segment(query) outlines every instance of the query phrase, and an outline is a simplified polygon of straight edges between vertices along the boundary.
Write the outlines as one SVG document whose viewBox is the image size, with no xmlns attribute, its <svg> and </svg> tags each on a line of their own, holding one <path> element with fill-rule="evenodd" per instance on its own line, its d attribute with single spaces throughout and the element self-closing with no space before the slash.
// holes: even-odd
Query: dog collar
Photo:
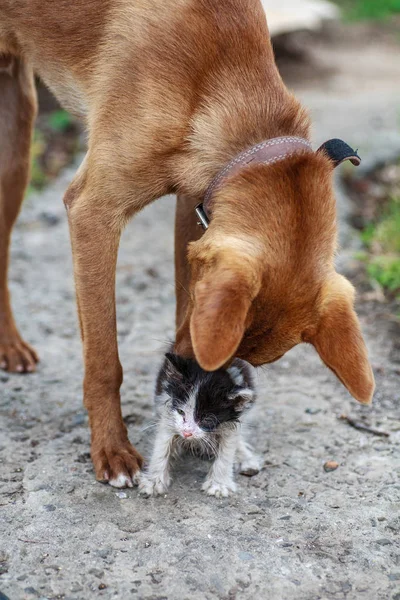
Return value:
<svg viewBox="0 0 400 600">
<path fill-rule="evenodd" d="M 205 193 L 203 202 L 195 207 L 196 213 L 203 230 L 208 228 L 211 215 L 211 202 L 216 191 L 230 178 L 249 166 L 259 164 L 272 165 L 300 152 L 312 152 L 312 146 L 308 140 L 298 137 L 280 137 L 264 141 L 240 153 L 225 166 L 212 181 Z M 361 160 L 357 152 L 340 139 L 333 139 L 324 143 L 316 152 L 324 152 L 336 166 L 349 159 L 355 166 L 360 166 Z"/>
</svg>

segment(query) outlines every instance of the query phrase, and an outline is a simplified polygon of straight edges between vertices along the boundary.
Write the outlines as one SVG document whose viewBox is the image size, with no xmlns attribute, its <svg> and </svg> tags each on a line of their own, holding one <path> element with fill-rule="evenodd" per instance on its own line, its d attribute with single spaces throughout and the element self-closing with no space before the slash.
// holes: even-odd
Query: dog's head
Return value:
<svg viewBox="0 0 400 600">
<path fill-rule="evenodd" d="M 354 290 L 346 279 L 335 272 L 333 263 L 336 247 L 336 205 L 332 185 L 333 164 L 324 153 L 306 153 L 276 164 L 255 166 L 231 179 L 215 197 L 211 225 L 201 239 L 190 244 L 191 283 L 189 308 L 184 322 L 177 335 L 177 351 L 186 354 L 193 353 L 201 366 L 207 370 L 215 370 L 229 362 L 235 355 L 257 366 L 276 361 L 295 345 L 306 341 L 314 346 L 325 363 L 338 377 L 356 399 L 364 403 L 370 403 L 374 389 L 374 381 L 358 320 L 353 308 Z"/>
</svg>

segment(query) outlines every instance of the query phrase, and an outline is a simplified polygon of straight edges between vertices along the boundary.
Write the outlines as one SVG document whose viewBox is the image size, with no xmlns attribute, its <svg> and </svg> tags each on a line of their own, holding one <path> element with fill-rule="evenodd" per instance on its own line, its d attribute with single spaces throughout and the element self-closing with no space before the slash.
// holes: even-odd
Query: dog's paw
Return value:
<svg viewBox="0 0 400 600">
<path fill-rule="evenodd" d="M 34 349 L 21 339 L 18 334 L 8 335 L 6 331 L 2 331 L 0 337 L 0 369 L 17 373 L 30 373 L 36 371 L 36 365 L 39 359 Z"/>
<path fill-rule="evenodd" d="M 171 481 L 169 477 L 151 476 L 147 474 L 141 474 L 139 481 L 139 494 L 146 497 L 159 496 L 165 494 L 167 491 Z"/>
<path fill-rule="evenodd" d="M 233 480 L 229 481 L 219 482 L 212 479 L 206 479 L 202 486 L 202 491 L 206 492 L 209 496 L 214 496 L 217 498 L 223 498 L 228 497 L 231 493 L 236 491 L 236 485 Z"/>
<path fill-rule="evenodd" d="M 103 483 L 107 483 L 112 486 L 118 488 L 131 487 L 135 484 L 139 473 L 143 463 L 143 459 L 133 446 L 127 440 L 122 443 L 112 447 L 108 445 L 104 447 L 100 447 L 96 444 L 92 444 L 92 452 L 91 452 L 97 480 Z"/>
<path fill-rule="evenodd" d="M 249 457 L 240 464 L 239 473 L 244 476 L 251 477 L 257 475 L 260 471 L 262 467 L 262 462 L 260 458 L 255 455 L 251 455 L 253 456 Z"/>
</svg>

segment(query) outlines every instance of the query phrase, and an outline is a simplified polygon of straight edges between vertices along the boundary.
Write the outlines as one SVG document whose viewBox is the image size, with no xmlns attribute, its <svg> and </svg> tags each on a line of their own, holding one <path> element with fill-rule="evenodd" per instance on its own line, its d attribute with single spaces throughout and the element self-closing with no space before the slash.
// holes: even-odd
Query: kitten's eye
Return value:
<svg viewBox="0 0 400 600">
<path fill-rule="evenodd" d="M 181 409 L 176 409 L 179 415 L 180 414 L 181 416 L 185 416 L 185 412 Z"/>
<path fill-rule="evenodd" d="M 213 420 L 209 419 L 204 421 L 200 424 L 201 429 L 206 432 L 211 432 L 215 431 L 217 427 L 217 423 Z"/>
<path fill-rule="evenodd" d="M 202 424 L 201 429 L 207 433 L 211 433 L 215 428 L 215 426 L 211 425 L 203 425 Z"/>
</svg>

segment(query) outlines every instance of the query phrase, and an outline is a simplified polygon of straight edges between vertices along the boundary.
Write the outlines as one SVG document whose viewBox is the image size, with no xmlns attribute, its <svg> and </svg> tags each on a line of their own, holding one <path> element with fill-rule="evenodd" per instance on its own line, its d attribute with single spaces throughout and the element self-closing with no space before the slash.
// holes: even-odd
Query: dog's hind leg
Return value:
<svg viewBox="0 0 400 600">
<path fill-rule="evenodd" d="M 10 55 L 0 54 L 0 368 L 14 372 L 33 372 L 38 359 L 35 352 L 20 336 L 13 318 L 7 281 L 9 256 L 9 248 L 12 228 L 19 212 L 29 178 L 30 146 L 33 123 L 36 115 L 36 96 L 32 69 L 21 60 Z"/>
</svg>

